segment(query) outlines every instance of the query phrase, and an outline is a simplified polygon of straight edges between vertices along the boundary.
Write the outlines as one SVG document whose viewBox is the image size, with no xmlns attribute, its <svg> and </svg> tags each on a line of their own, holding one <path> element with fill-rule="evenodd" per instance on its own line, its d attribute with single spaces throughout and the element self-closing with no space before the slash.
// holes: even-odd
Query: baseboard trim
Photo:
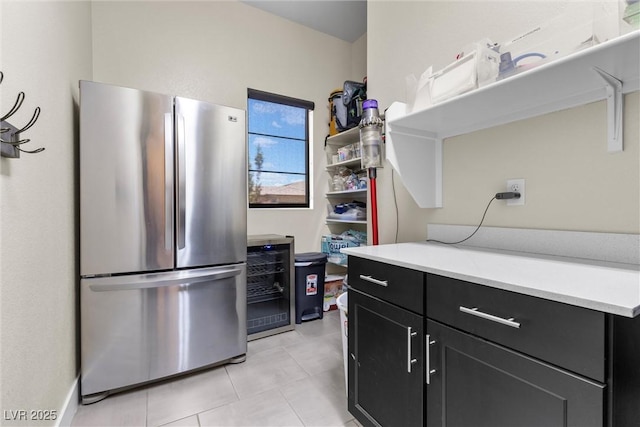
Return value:
<svg viewBox="0 0 640 427">
<path fill-rule="evenodd" d="M 70 427 L 74 416 L 78 408 L 79 402 L 79 383 L 80 377 L 78 376 L 73 383 L 60 410 L 58 411 L 59 416 L 56 421 L 55 427 Z"/>
</svg>

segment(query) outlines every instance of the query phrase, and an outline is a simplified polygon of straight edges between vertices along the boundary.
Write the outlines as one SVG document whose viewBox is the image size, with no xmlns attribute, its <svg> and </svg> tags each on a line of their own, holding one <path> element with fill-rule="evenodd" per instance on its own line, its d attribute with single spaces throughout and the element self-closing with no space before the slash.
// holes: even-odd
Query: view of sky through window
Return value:
<svg viewBox="0 0 640 427">
<path fill-rule="evenodd" d="M 259 168 L 255 161 L 259 148 L 262 152 L 263 160 L 261 167 L 261 186 L 281 186 L 305 180 L 306 166 L 306 109 L 261 100 L 249 99 L 248 106 L 249 142 L 249 167 L 251 171 Z"/>
</svg>

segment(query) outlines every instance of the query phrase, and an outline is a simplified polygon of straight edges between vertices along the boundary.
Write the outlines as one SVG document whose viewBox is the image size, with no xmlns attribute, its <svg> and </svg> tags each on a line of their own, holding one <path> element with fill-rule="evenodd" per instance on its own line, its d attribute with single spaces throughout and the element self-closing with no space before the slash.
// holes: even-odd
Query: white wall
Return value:
<svg viewBox="0 0 640 427">
<path fill-rule="evenodd" d="M 352 62 L 350 80 L 361 81 L 367 74 L 367 34 L 365 33 L 351 45 L 351 64 Z M 340 83 L 336 86 L 339 87 Z"/>
<path fill-rule="evenodd" d="M 396 216 L 390 165 L 379 173 L 380 240 L 385 243 L 394 241 L 397 221 L 400 225 L 398 241 L 408 241 L 426 238 L 426 223 L 477 225 L 488 201 L 496 192 L 503 191 L 507 178 L 525 178 L 527 194 L 525 207 L 505 207 L 503 202 L 493 203 L 485 221 L 486 225 L 509 227 L 636 233 L 640 233 L 640 168 L 638 92 L 625 96 L 624 132 L 625 148 L 624 153 L 610 154 L 606 151 L 606 106 L 601 102 L 444 140 L 443 152 L 443 209 L 419 209 L 395 175 L 396 196 L 399 212 Z M 405 101 L 405 75 L 420 75 L 430 64 L 437 70 L 452 62 L 456 54 L 467 44 L 488 37 L 495 42 L 501 42 L 559 14 L 593 6 L 593 2 L 551 1 L 418 1 L 373 1 L 368 3 L 368 54 L 369 96 L 378 99 L 384 109 L 394 101 Z"/>
<path fill-rule="evenodd" d="M 312 177 L 314 202 L 312 210 L 250 210 L 248 217 L 248 234 L 276 233 L 296 236 L 296 252 L 320 250 L 320 237 L 326 230 L 323 219 L 326 214 L 326 202 L 323 195 L 327 188 L 327 179 L 325 171 L 324 139 L 328 131 L 329 112 L 327 100 L 332 89 L 341 86 L 346 79 L 362 79 L 367 56 L 352 59 L 352 44 L 310 29 L 236 1 L 213 2 L 94 2 L 93 7 L 93 80 L 200 99 L 246 109 L 246 91 L 248 87 L 303 99 L 315 102 L 313 129 Z M 365 37 L 358 42 L 361 47 L 367 42 Z"/>
<path fill-rule="evenodd" d="M 44 152 L 32 155 L 22 154 L 20 159 L 0 158 L 0 287 L 1 397 L 0 408 L 3 412 L 3 425 L 52 425 L 54 421 L 37 422 L 31 419 L 14 423 L 5 419 L 5 411 L 35 409 L 59 411 L 79 374 L 76 347 L 77 294 L 75 169 L 76 129 L 74 104 L 78 99 L 78 79 L 91 78 L 91 59 L 90 3 L 84 2 L 22 2 L 2 1 L 1 6 L 1 68 L 5 76 L 0 88 L 2 95 L 0 109 L 2 115 L 11 108 L 19 91 L 25 91 L 26 98 L 21 110 L 8 121 L 19 128 L 28 122 L 36 106 L 40 106 L 43 111 L 34 127 L 21 136 L 32 139 L 24 149 L 47 148 Z"/>
</svg>

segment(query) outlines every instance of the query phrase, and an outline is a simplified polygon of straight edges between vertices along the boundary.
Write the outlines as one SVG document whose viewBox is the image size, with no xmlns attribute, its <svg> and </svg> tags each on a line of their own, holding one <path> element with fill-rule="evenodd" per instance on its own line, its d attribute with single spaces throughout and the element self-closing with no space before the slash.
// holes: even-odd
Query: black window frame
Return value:
<svg viewBox="0 0 640 427">
<path fill-rule="evenodd" d="M 305 203 L 256 203 L 248 200 L 248 204 L 249 208 L 266 209 L 291 208 L 311 208 L 311 197 L 310 152 L 311 148 L 310 133 L 310 113 L 314 110 L 315 104 L 313 102 L 278 94 L 248 88 L 247 93 L 247 105 L 250 99 L 280 104 L 287 106 L 302 108 L 306 110 L 305 121 L 305 171 L 304 175 L 305 179 Z M 249 118 L 247 113 L 247 145 L 249 145 L 249 135 L 257 135 L 281 138 L 281 136 L 273 135 L 268 135 L 257 133 L 253 133 L 249 131 Z M 260 173 L 284 173 L 291 174 L 291 172 L 287 172 L 270 170 L 261 170 Z M 251 161 L 249 161 L 249 166 L 247 171 L 248 175 L 256 171 L 251 169 Z M 247 154 L 250 148 L 247 146 Z M 248 178 L 247 184 L 248 186 L 250 181 Z M 292 139 L 299 140 L 297 137 Z"/>
</svg>

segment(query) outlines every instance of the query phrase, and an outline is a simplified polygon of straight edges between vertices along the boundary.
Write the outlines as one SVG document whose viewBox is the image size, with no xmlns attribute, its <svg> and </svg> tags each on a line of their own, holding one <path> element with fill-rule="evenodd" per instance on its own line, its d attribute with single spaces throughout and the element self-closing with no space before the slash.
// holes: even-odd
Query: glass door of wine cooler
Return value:
<svg viewBox="0 0 640 427">
<path fill-rule="evenodd" d="M 248 237 L 247 256 L 247 319 L 248 341 L 255 339 L 294 329 L 295 325 L 294 318 L 294 297 L 295 281 L 293 237 L 276 235 L 257 235 Z"/>
</svg>

